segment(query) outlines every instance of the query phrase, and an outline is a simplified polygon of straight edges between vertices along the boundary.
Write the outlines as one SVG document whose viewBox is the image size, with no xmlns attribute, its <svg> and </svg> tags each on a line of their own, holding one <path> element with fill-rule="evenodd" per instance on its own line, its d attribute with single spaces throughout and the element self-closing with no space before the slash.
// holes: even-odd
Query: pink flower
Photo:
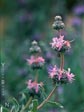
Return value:
<svg viewBox="0 0 84 112">
<path fill-rule="evenodd" d="M 35 91 L 37 94 L 39 90 L 39 86 L 41 86 L 42 88 L 43 84 L 42 82 L 40 83 L 38 83 L 35 81 L 32 82 L 32 80 L 30 80 L 26 83 L 28 84 L 28 88 L 31 89 L 35 89 Z"/>
<path fill-rule="evenodd" d="M 30 56 L 32 57 L 29 59 L 27 59 L 27 60 L 30 66 L 35 60 L 34 56 Z"/>
<path fill-rule="evenodd" d="M 54 78 L 55 74 L 56 76 L 57 69 L 56 64 L 51 70 L 50 69 L 48 73 L 49 73 L 50 78 Z"/>
<path fill-rule="evenodd" d="M 63 41 L 64 37 L 64 36 L 59 35 L 61 36 L 58 38 L 57 37 L 52 39 L 52 43 L 50 43 L 53 49 L 54 48 L 55 49 L 56 47 L 59 51 L 61 49 L 64 44 L 64 39 Z"/>
<path fill-rule="evenodd" d="M 58 38 L 56 37 L 52 39 L 52 43 L 50 43 L 52 47 L 52 48 L 57 49 L 59 52 L 64 45 L 65 47 L 66 45 L 67 49 L 71 47 L 70 44 L 70 42 L 65 40 L 64 41 L 64 36 L 59 35 L 61 36 Z"/>
<path fill-rule="evenodd" d="M 35 61 L 36 63 L 40 62 L 44 63 L 45 62 L 44 58 L 40 57 L 38 57 L 38 59 L 37 57 Z"/>
<path fill-rule="evenodd" d="M 70 82 L 72 82 L 73 79 L 74 81 L 74 76 L 71 72 L 70 74 L 70 68 L 68 68 L 68 71 L 66 73 L 67 77 Z"/>
<path fill-rule="evenodd" d="M 63 75 L 64 70 L 58 69 L 58 79 L 59 81 L 62 77 L 62 73 Z"/>
<path fill-rule="evenodd" d="M 39 62 L 44 63 L 45 61 L 43 57 L 36 57 L 32 56 L 30 57 L 32 58 L 28 59 L 27 60 L 30 66 L 31 65 L 34 63 L 41 63 Z"/>
<path fill-rule="evenodd" d="M 65 41 L 64 43 L 66 46 L 70 48 L 71 46 L 69 41 Z"/>
</svg>

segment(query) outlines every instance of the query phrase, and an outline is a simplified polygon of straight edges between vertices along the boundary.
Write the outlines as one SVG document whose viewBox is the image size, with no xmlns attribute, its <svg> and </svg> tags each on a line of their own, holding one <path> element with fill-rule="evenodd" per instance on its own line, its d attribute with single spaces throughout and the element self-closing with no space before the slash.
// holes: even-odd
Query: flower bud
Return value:
<svg viewBox="0 0 84 112">
<path fill-rule="evenodd" d="M 55 20 L 57 21 L 62 20 L 62 17 L 60 16 L 55 16 Z"/>
<path fill-rule="evenodd" d="M 36 53 L 40 53 L 41 52 L 41 48 L 39 47 L 37 42 L 35 41 L 33 41 L 32 44 L 31 48 L 29 50 L 31 51 L 29 52 L 33 54 Z"/>
<path fill-rule="evenodd" d="M 54 29 L 59 30 L 64 28 L 64 22 L 63 24 L 61 16 L 56 16 L 55 19 L 55 21 L 52 26 Z"/>
<path fill-rule="evenodd" d="M 32 45 L 37 45 L 37 42 L 34 40 L 32 43 Z"/>
<path fill-rule="evenodd" d="M 63 29 L 65 26 L 63 22 L 60 24 L 60 28 Z"/>
<path fill-rule="evenodd" d="M 54 29 L 59 30 L 64 28 L 64 23 L 61 21 L 55 21 L 52 26 Z"/>
</svg>

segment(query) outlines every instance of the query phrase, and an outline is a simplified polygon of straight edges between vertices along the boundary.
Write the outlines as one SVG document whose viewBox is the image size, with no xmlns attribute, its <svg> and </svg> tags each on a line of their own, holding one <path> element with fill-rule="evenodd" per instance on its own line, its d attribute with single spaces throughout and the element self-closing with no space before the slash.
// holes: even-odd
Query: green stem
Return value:
<svg viewBox="0 0 84 112">
<path fill-rule="evenodd" d="M 25 106 L 21 112 L 24 112 L 25 109 L 28 108 L 33 98 L 31 96 Z"/>
<path fill-rule="evenodd" d="M 42 108 L 45 103 L 51 98 L 55 91 L 56 89 L 56 85 L 54 88 L 48 96 L 37 108 L 38 109 Z"/>
</svg>

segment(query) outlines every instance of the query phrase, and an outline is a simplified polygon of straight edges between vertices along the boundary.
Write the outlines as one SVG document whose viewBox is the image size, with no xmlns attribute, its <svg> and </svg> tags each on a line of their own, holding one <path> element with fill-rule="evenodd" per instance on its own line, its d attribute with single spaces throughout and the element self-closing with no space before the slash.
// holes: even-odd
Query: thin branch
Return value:
<svg viewBox="0 0 84 112">
<path fill-rule="evenodd" d="M 54 93 L 56 89 L 56 85 L 54 88 L 48 96 L 37 108 L 38 109 L 42 108 L 43 105 L 51 98 Z"/>
</svg>

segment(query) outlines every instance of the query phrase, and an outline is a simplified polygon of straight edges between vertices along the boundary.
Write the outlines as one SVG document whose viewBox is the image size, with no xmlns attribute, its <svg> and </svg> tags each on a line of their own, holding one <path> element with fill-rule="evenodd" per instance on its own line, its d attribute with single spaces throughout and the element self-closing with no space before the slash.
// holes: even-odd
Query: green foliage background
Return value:
<svg viewBox="0 0 84 112">
<path fill-rule="evenodd" d="M 46 59 L 46 63 L 44 68 L 43 71 L 39 71 L 39 81 L 43 81 L 44 83 L 46 93 L 50 92 L 52 88 L 52 83 L 50 79 L 48 77 L 47 68 L 50 64 L 50 63 L 59 65 L 59 59 L 54 51 L 50 48 L 49 44 L 51 40 L 56 34 L 56 33 L 52 28 L 52 24 L 54 20 L 54 17 L 58 14 L 62 16 L 66 26 L 64 34 L 66 35 L 65 37 L 70 40 L 74 40 L 72 44 L 72 48 L 70 52 L 65 54 L 65 69 L 69 68 L 70 67 L 72 72 L 75 74 L 75 79 L 73 83 L 71 84 L 64 85 L 57 88 L 57 91 L 55 96 L 54 96 L 56 101 L 58 101 L 64 105 L 64 109 L 61 109 L 48 105 L 40 111 L 44 112 L 48 111 L 49 112 L 83 112 L 84 110 L 84 40 L 83 29 L 82 25 L 84 21 L 83 17 L 79 17 L 82 23 L 81 25 L 73 26 L 69 20 L 73 20 L 74 17 L 76 17 L 73 11 L 74 6 L 78 5 L 80 2 L 82 5 L 82 1 L 74 0 L 45 0 L 1 0 L 0 3 L 0 15 L 1 19 L 0 20 L 2 25 L 1 27 L 2 31 L 0 36 L 1 44 L 1 53 L 0 57 L 1 59 L 1 63 L 6 63 L 5 64 L 4 68 L 5 80 L 5 99 L 2 97 L 0 97 L 0 100 L 4 102 L 5 101 L 7 101 L 10 96 L 14 96 L 15 98 L 19 100 L 20 94 L 20 93 L 26 86 L 26 81 L 31 78 L 33 78 L 34 80 L 35 73 L 31 71 L 26 62 L 26 58 L 30 57 L 29 50 L 30 44 L 32 40 L 37 40 L 42 49 L 43 53 L 42 54 Z M 2 68 L 2 64 L 0 65 Z"/>
</svg>

